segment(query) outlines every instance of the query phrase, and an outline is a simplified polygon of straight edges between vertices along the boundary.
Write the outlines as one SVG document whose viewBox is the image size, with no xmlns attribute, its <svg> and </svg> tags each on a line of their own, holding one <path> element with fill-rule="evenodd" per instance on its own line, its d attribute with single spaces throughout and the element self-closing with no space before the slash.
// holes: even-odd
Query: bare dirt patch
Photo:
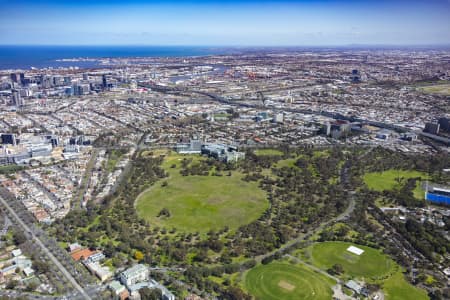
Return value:
<svg viewBox="0 0 450 300">
<path fill-rule="evenodd" d="M 279 280 L 278 286 L 286 290 L 291 291 L 295 289 L 295 286 L 283 280 L 281 280 L 280 282 Z"/>
</svg>

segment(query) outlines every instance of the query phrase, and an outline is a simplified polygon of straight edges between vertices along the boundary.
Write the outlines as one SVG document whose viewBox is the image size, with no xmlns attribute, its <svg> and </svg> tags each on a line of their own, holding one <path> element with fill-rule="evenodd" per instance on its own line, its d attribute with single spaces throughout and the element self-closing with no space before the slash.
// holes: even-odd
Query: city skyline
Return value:
<svg viewBox="0 0 450 300">
<path fill-rule="evenodd" d="M 0 1 L 2 8 L 0 15 L 0 45 L 181 45 L 204 46 L 337 46 L 357 44 L 363 45 L 450 45 L 450 4 L 449 0 L 421 1 L 342 1 L 337 0 L 325 1 L 180 1 L 126 1 L 55 1 L 47 0 L 36 3 L 32 1 Z"/>
</svg>

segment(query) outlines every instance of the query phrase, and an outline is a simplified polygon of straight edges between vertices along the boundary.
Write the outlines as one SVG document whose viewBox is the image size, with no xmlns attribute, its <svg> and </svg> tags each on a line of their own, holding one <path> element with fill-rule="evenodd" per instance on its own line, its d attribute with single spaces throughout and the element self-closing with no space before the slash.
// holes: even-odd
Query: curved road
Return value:
<svg viewBox="0 0 450 300">
<path fill-rule="evenodd" d="M 257 262 L 261 262 L 264 258 L 268 257 L 277 253 L 283 253 L 283 251 L 297 243 L 301 242 L 303 240 L 308 236 L 311 236 L 318 232 L 322 230 L 331 223 L 344 220 L 350 216 L 353 211 L 355 207 L 355 199 L 351 195 L 350 199 L 349 204 L 345 211 L 336 217 L 322 223 L 312 231 L 300 235 L 296 238 L 288 242 L 279 248 L 272 251 L 268 253 L 258 256 L 254 258 Z"/>
<path fill-rule="evenodd" d="M 348 218 L 353 212 L 355 208 L 356 203 L 354 197 L 354 191 L 348 191 L 349 199 L 349 203 L 345 211 L 340 214 L 334 218 L 320 224 L 320 225 L 310 232 L 301 234 L 296 238 L 288 242 L 279 248 L 272 251 L 268 253 L 255 257 L 256 262 L 261 262 L 265 258 L 275 254 L 279 253 L 283 254 L 283 251 L 305 239 L 307 236 L 311 236 L 318 232 L 322 230 L 331 223 L 338 221 L 342 221 Z M 347 160 L 341 172 L 341 184 L 347 185 L 348 181 L 348 172 L 351 167 L 351 161 Z M 375 148 L 371 147 L 366 151 L 362 154 L 357 157 L 356 160 L 360 160 L 370 153 Z"/>
</svg>

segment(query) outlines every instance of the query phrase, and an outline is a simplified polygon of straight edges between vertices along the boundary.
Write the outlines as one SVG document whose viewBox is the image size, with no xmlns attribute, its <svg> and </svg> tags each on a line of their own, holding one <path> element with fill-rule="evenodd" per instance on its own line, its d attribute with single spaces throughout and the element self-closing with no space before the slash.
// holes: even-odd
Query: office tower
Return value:
<svg viewBox="0 0 450 300">
<path fill-rule="evenodd" d="M 2 144 L 7 144 L 16 145 L 16 139 L 15 134 L 1 134 L 0 136 L 0 140 Z"/>
<path fill-rule="evenodd" d="M 17 83 L 21 83 L 24 79 L 24 73 L 11 73 L 10 76 L 12 82 Z"/>
<path fill-rule="evenodd" d="M 53 85 L 55 86 L 59 86 L 63 84 L 63 77 L 61 76 L 54 76 L 53 79 Z"/>
<path fill-rule="evenodd" d="M 13 89 L 11 92 L 11 101 L 13 105 L 18 106 L 22 106 L 23 104 L 23 102 L 21 98 L 20 94 L 18 90 Z"/>
<path fill-rule="evenodd" d="M 438 122 L 441 131 L 449 133 L 450 131 L 450 118 L 442 117 L 443 118 L 439 118 Z"/>
<path fill-rule="evenodd" d="M 350 78 L 353 83 L 357 83 L 360 82 L 360 75 L 358 70 L 357 69 L 353 69 Z"/>
<path fill-rule="evenodd" d="M 19 82 L 22 86 L 23 85 L 25 84 L 25 74 L 23 73 L 19 73 Z"/>
<path fill-rule="evenodd" d="M 65 76 L 64 79 L 64 84 L 66 85 L 70 85 L 72 82 L 72 78 L 69 76 Z"/>
<path fill-rule="evenodd" d="M 102 84 L 104 89 L 106 89 L 108 87 L 108 83 L 107 76 L 105 73 L 102 77 Z"/>
<path fill-rule="evenodd" d="M 433 134 L 437 134 L 439 133 L 440 125 L 439 123 L 426 123 L 423 131 L 427 133 Z"/>
</svg>

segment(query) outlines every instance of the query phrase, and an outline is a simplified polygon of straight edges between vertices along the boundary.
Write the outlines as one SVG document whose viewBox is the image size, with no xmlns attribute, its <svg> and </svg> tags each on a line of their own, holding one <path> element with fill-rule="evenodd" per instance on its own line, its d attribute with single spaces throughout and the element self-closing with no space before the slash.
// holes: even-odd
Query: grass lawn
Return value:
<svg viewBox="0 0 450 300">
<path fill-rule="evenodd" d="M 68 243 L 66 242 L 58 242 L 58 246 L 59 244 L 60 248 L 65 249 L 69 248 L 68 247 Z"/>
<path fill-rule="evenodd" d="M 164 159 L 163 168 L 171 175 L 163 181 L 168 181 L 165 187 L 161 186 L 162 181 L 158 182 L 153 186 L 139 195 L 136 201 L 136 207 L 139 215 L 147 220 L 153 225 L 164 227 L 168 229 L 175 228 L 179 231 L 186 232 L 196 232 L 205 233 L 211 230 L 218 230 L 228 226 L 230 230 L 234 230 L 241 226 L 257 219 L 267 208 L 269 204 L 265 192 L 259 188 L 257 183 L 241 181 L 243 174 L 233 171 L 231 176 L 182 176 L 179 172 L 181 168 L 181 161 L 185 156 L 171 154 Z M 166 207 L 170 213 L 170 217 L 158 217 L 159 212 Z M 188 156 L 196 160 L 203 159 L 198 156 Z M 170 167 L 175 164 L 175 168 Z"/>
<path fill-rule="evenodd" d="M 436 85 L 424 86 L 417 89 L 425 93 L 431 94 L 450 95 L 450 84 L 438 84 Z"/>
<path fill-rule="evenodd" d="M 314 150 L 313 156 L 314 158 L 321 157 L 328 157 L 330 155 L 330 151 L 328 150 L 316 150 L 315 152 Z"/>
<path fill-rule="evenodd" d="M 258 156 L 282 156 L 283 154 L 284 153 L 280 151 L 275 149 L 257 149 L 253 152 Z"/>
<path fill-rule="evenodd" d="M 245 277 L 245 287 L 256 299 L 265 300 L 296 300 L 301 299 L 306 300 L 310 299 L 327 300 L 332 298 L 332 292 L 329 284 L 327 278 L 304 267 L 281 263 L 274 262 L 267 265 L 260 265 L 248 271 Z"/>
<path fill-rule="evenodd" d="M 3 165 L 5 166 L 0 166 L 0 174 L 9 174 L 14 173 L 21 170 L 25 169 L 25 167 L 24 166 L 14 165 Z"/>
<path fill-rule="evenodd" d="M 411 170 L 396 170 L 392 169 L 387 171 L 382 172 L 378 172 L 366 173 L 364 176 L 364 181 L 369 188 L 378 191 L 391 190 L 400 187 L 401 183 L 398 182 L 397 179 L 401 179 L 401 181 L 411 178 L 415 178 L 419 177 L 423 179 L 427 179 L 430 177 L 428 175 L 422 172 Z M 416 187 L 413 192 L 415 197 L 418 199 L 424 199 L 424 192 L 421 186 L 420 179 L 416 183 Z"/>
<path fill-rule="evenodd" d="M 416 300 L 429 299 L 426 292 L 412 285 L 406 281 L 403 274 L 399 271 L 392 276 L 384 282 L 383 287 L 383 291 L 385 292 L 386 300 Z"/>
<path fill-rule="evenodd" d="M 287 159 L 278 161 L 275 166 L 277 168 L 287 167 L 291 168 L 292 167 L 296 167 L 295 164 L 295 162 L 299 159 L 295 158 L 289 158 Z"/>
<path fill-rule="evenodd" d="M 231 115 L 227 113 L 216 113 L 215 115 L 214 113 L 214 118 L 220 118 L 218 119 L 223 118 L 227 118 L 231 117 Z"/>
<path fill-rule="evenodd" d="M 388 257 L 379 250 L 368 247 L 345 242 L 324 242 L 320 243 L 317 243 L 311 246 L 312 263 L 325 270 L 330 268 L 335 264 L 341 264 L 346 275 L 368 279 L 371 278 L 375 279 L 389 274 L 395 266 L 395 263 Z M 359 256 L 346 250 L 350 245 L 353 245 L 365 251 Z"/>
</svg>

